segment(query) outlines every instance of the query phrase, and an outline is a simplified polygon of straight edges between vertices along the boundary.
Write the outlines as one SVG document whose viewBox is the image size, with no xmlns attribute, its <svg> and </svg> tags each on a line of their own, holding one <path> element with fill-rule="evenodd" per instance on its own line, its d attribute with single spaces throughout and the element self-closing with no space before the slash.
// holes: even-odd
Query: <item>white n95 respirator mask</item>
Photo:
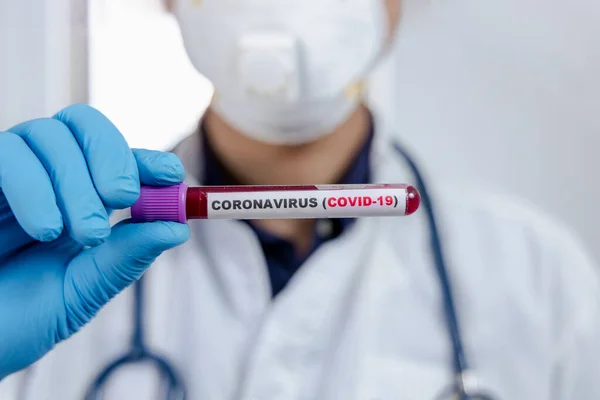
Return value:
<svg viewBox="0 0 600 400">
<path fill-rule="evenodd" d="M 332 131 L 349 117 L 361 100 L 359 85 L 371 70 L 383 50 L 388 30 L 383 0 L 175 0 L 174 12 L 179 22 L 185 47 L 192 63 L 198 71 L 211 81 L 216 91 L 211 108 L 234 128 L 255 139 L 274 144 L 300 144 L 314 140 Z"/>
</svg>

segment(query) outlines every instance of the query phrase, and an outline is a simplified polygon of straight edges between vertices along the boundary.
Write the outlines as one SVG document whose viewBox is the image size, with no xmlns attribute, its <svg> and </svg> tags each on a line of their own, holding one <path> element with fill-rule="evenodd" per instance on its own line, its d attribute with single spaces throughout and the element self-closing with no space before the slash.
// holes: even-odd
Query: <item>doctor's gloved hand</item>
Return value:
<svg viewBox="0 0 600 400">
<path fill-rule="evenodd" d="M 84 105 L 74 105 L 63 110 L 52 118 L 28 121 L 0 134 L 0 379 L 33 363 L 49 351 L 59 342 L 68 338 L 89 322 L 106 303 L 141 276 L 158 255 L 166 250 L 184 243 L 189 237 L 188 226 L 181 224 L 160 222 L 136 224 L 125 221 L 110 228 L 108 210 L 128 208 L 139 198 L 140 183 L 153 185 L 174 184 L 183 181 L 184 171 L 179 159 L 174 154 L 142 150 L 131 150 L 120 133 L 108 119 L 95 109 Z"/>
</svg>

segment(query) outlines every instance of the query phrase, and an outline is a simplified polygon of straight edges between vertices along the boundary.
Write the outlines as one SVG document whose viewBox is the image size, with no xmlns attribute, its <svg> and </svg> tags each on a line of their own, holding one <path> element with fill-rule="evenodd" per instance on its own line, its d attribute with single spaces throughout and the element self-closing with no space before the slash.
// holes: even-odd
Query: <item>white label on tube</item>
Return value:
<svg viewBox="0 0 600 400">
<path fill-rule="evenodd" d="M 406 190 L 402 188 L 379 188 L 377 189 L 279 191 L 235 192 L 207 193 L 207 219 L 262 219 L 333 218 L 373 216 L 405 216 L 406 202 Z"/>
</svg>

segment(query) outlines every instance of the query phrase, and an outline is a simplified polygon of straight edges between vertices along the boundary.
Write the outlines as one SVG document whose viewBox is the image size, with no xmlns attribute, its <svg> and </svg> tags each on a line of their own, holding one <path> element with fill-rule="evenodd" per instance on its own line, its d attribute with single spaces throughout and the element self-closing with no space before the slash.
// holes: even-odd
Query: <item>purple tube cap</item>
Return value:
<svg viewBox="0 0 600 400">
<path fill-rule="evenodd" d="M 183 223 L 187 223 L 186 208 L 187 189 L 188 187 L 184 182 L 173 186 L 142 186 L 139 198 L 131 208 L 131 218 L 135 222 L 169 221 Z"/>
</svg>

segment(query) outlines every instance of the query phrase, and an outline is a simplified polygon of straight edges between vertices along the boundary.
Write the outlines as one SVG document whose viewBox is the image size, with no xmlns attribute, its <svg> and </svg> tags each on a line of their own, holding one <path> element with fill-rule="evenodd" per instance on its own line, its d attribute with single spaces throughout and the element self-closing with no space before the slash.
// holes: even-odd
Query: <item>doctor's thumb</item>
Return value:
<svg viewBox="0 0 600 400">
<path fill-rule="evenodd" d="M 66 270 L 64 286 L 64 298 L 67 316 L 69 335 L 77 331 L 94 317 L 99 310 L 115 296 L 142 276 L 145 271 L 162 252 L 182 244 L 189 239 L 189 229 L 187 225 L 168 222 L 158 222 L 135 224 L 128 221 L 124 221 L 114 226 L 111 234 L 107 240 L 99 246 L 87 249 L 73 259 Z"/>
</svg>

